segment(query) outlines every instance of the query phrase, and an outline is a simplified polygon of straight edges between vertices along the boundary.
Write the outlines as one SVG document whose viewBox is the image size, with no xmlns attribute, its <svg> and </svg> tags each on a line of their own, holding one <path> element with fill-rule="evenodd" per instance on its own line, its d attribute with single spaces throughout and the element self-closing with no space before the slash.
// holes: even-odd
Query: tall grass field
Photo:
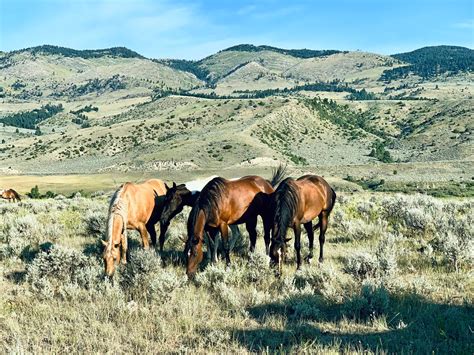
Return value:
<svg viewBox="0 0 474 355">
<path fill-rule="evenodd" d="M 330 218 L 325 247 L 325 261 L 321 265 L 315 260 L 297 272 L 292 241 L 282 276 L 276 277 L 265 254 L 261 228 L 256 253 L 248 254 L 248 236 L 244 228 L 231 253 L 232 265 L 226 269 L 224 261 L 214 264 L 205 261 L 193 282 L 188 282 L 185 272 L 182 237 L 186 237 L 187 209 L 172 221 L 162 256 L 153 250 L 142 251 L 137 233 L 130 233 L 131 256 L 127 265 L 121 265 L 111 281 L 104 276 L 100 238 L 104 238 L 109 196 L 82 197 L 26 200 L 18 204 L 0 202 L 0 353 L 275 353 L 447 353 L 472 354 L 474 349 L 474 273 L 474 199 L 440 199 L 428 196 L 381 193 L 340 193 Z M 306 235 L 302 234 L 304 257 L 308 252 Z"/>
</svg>

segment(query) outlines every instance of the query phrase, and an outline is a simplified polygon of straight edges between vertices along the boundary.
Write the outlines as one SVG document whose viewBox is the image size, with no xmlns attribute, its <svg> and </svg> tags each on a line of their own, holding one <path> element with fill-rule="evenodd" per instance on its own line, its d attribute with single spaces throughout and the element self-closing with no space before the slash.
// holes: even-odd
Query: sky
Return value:
<svg viewBox="0 0 474 355">
<path fill-rule="evenodd" d="M 8 51 L 45 44 L 49 44 L 78 49 L 94 49 L 124 46 L 150 58 L 168 58 L 199 59 L 231 46 L 244 43 L 290 48 L 360 50 L 385 54 L 392 54 L 413 50 L 424 46 L 446 44 L 474 48 L 474 0 L 305 0 L 217 1 L 183 0 L 0 0 L 0 51 Z"/>
</svg>

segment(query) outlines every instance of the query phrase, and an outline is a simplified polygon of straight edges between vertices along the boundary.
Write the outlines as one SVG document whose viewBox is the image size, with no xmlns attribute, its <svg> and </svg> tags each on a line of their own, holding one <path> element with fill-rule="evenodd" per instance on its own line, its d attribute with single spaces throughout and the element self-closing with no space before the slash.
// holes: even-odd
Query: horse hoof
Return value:
<svg viewBox="0 0 474 355">
<path fill-rule="evenodd" d="M 324 260 L 321 256 L 319 259 L 320 264 L 321 262 L 322 264 Z"/>
<path fill-rule="evenodd" d="M 313 257 L 312 255 L 308 255 L 305 259 L 305 261 L 309 264 L 311 264 Z"/>
</svg>

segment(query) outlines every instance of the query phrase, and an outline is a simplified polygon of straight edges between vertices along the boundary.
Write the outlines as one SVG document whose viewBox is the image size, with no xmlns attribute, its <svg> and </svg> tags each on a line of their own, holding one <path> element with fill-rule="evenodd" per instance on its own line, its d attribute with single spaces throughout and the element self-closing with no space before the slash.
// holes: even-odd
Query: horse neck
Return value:
<svg viewBox="0 0 474 355">
<path fill-rule="evenodd" d="M 110 245 L 122 242 L 121 241 L 121 235 L 126 233 L 127 222 L 128 214 L 128 207 L 126 202 L 122 196 L 123 191 L 123 187 L 117 191 L 112 200 L 109 210 L 109 215 L 107 229 L 108 241 Z"/>
<path fill-rule="evenodd" d="M 205 225 L 206 223 L 206 216 L 203 210 L 198 207 L 199 206 L 194 206 L 193 210 L 191 211 L 190 218 L 188 221 L 188 238 L 194 238 L 196 237 L 201 240 L 203 239 Z"/>
<path fill-rule="evenodd" d="M 192 207 L 194 206 L 198 198 L 200 193 L 196 191 L 190 191 L 190 193 L 186 195 L 186 197 L 182 200 L 184 201 L 184 205 Z"/>
</svg>

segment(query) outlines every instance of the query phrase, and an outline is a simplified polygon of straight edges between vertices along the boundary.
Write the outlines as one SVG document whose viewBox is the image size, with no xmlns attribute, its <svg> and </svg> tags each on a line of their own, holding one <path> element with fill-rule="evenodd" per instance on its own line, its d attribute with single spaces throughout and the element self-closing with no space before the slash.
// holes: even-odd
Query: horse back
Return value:
<svg viewBox="0 0 474 355">
<path fill-rule="evenodd" d="M 322 177 L 314 175 L 304 175 L 296 180 L 295 182 L 300 191 L 301 202 L 304 206 L 305 216 L 310 219 L 313 219 L 323 211 L 330 211 L 334 203 L 333 190 L 327 182 Z"/>
<path fill-rule="evenodd" d="M 274 189 L 268 180 L 256 175 L 248 175 L 236 180 L 232 180 L 231 182 L 236 182 L 241 184 L 246 185 L 250 188 L 250 186 L 254 186 L 258 191 L 256 192 L 263 192 L 268 194 L 274 192 Z"/>
<path fill-rule="evenodd" d="M 268 194 L 273 192 L 273 188 L 268 181 L 258 176 L 250 175 L 252 176 L 245 176 L 239 179 L 233 180 L 224 180 L 224 192 L 221 197 L 219 203 L 218 219 L 226 221 L 226 223 L 231 224 L 241 220 L 243 218 L 249 213 L 256 213 L 258 211 L 253 211 L 256 198 L 259 194 L 263 193 Z M 219 224 L 218 220 L 214 221 L 214 223 Z M 248 208 L 252 206 L 252 212 Z"/>
<path fill-rule="evenodd" d="M 128 227 L 131 228 L 137 228 L 139 225 L 146 224 L 159 207 L 158 205 L 163 198 L 159 199 L 166 194 L 166 189 L 164 184 L 161 180 L 155 179 L 151 179 L 139 184 L 129 183 L 123 184 L 121 198 L 127 203 Z"/>
</svg>

